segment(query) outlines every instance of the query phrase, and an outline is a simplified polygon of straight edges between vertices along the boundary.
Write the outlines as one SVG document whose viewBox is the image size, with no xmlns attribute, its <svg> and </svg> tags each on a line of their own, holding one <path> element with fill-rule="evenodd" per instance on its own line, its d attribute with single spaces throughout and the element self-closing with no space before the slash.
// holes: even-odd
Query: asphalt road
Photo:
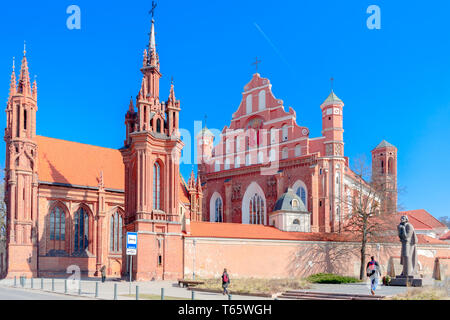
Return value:
<svg viewBox="0 0 450 320">
<path fill-rule="evenodd" d="M 74 296 L 69 296 L 61 294 L 55 294 L 39 291 L 19 289 L 20 288 L 11 288 L 0 286 L 0 300 L 80 300 L 80 299 L 84 300 L 83 298 L 79 298 Z"/>
</svg>

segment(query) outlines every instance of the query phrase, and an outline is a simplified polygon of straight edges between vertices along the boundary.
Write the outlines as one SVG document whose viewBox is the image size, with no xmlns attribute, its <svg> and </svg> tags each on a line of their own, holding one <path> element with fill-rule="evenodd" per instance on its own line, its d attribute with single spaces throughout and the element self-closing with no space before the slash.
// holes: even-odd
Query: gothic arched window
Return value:
<svg viewBox="0 0 450 320">
<path fill-rule="evenodd" d="M 160 171 L 160 166 L 158 162 L 155 162 L 153 170 L 153 209 L 160 210 L 160 201 L 161 197 L 160 188 L 160 176 L 161 178 Z"/>
<path fill-rule="evenodd" d="M 301 156 L 301 147 L 300 145 L 296 145 L 295 150 L 295 156 L 297 157 Z"/>
<path fill-rule="evenodd" d="M 240 158 L 241 157 L 237 156 L 235 158 L 235 166 L 234 164 L 235 168 L 239 168 L 240 166 Z"/>
<path fill-rule="evenodd" d="M 287 125 L 283 125 L 282 128 L 283 141 L 287 141 L 288 139 L 288 127 Z"/>
<path fill-rule="evenodd" d="M 287 159 L 288 157 L 288 148 L 286 147 L 282 149 L 282 159 Z"/>
<path fill-rule="evenodd" d="M 388 174 L 393 174 L 393 158 L 389 158 L 388 161 Z"/>
<path fill-rule="evenodd" d="M 57 206 L 52 209 L 52 210 L 50 214 L 50 240 L 64 241 L 65 239 L 65 213 L 63 209 L 58 206 Z"/>
<path fill-rule="evenodd" d="M 265 90 L 261 90 L 259 93 L 259 109 L 260 111 L 265 109 L 266 107 L 266 94 Z"/>
<path fill-rule="evenodd" d="M 216 199 L 215 204 L 215 222 L 223 222 L 223 207 L 222 200 L 220 197 Z"/>
<path fill-rule="evenodd" d="M 156 122 L 157 127 L 156 129 L 158 130 L 155 130 L 159 133 L 161 133 L 161 120 L 159 119 L 158 118 Z"/>
<path fill-rule="evenodd" d="M 115 213 L 110 216 L 110 252 L 121 252 L 122 250 L 122 218 L 118 211 L 115 212 Z"/>
<path fill-rule="evenodd" d="M 264 224 L 264 210 L 265 204 L 264 200 L 259 194 L 255 193 L 253 197 L 250 199 L 249 210 L 249 223 L 252 224 Z"/>
<path fill-rule="evenodd" d="M 88 212 L 82 207 L 77 210 L 75 214 L 74 219 L 75 232 L 74 237 L 74 252 L 80 252 L 88 248 L 89 242 L 89 217 Z"/>
<path fill-rule="evenodd" d="M 246 99 L 246 113 L 249 114 L 252 112 L 252 96 L 253 95 L 249 94 Z"/>
<path fill-rule="evenodd" d="M 301 186 L 297 188 L 296 193 L 300 198 L 305 206 L 306 206 L 306 191 L 304 187 L 302 186 Z"/>
</svg>

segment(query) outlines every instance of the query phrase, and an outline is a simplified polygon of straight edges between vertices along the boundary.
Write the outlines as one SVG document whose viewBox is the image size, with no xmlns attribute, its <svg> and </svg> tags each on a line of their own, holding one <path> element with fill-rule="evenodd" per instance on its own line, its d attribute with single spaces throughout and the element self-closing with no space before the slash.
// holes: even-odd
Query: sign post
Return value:
<svg viewBox="0 0 450 320">
<path fill-rule="evenodd" d="M 137 232 L 127 232 L 126 245 L 126 253 L 129 257 L 130 255 L 129 275 L 130 286 L 131 286 L 132 276 L 132 266 L 133 256 L 136 255 L 137 251 Z"/>
</svg>

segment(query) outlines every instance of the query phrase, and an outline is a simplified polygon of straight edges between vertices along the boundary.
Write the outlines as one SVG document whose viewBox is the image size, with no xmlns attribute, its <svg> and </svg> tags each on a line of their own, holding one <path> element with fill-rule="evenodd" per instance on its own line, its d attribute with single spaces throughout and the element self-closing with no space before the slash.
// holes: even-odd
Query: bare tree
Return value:
<svg viewBox="0 0 450 320">
<path fill-rule="evenodd" d="M 439 221 L 444 224 L 449 228 L 450 228 L 450 217 L 446 216 L 442 216 L 444 217 L 439 218 Z"/>
<path fill-rule="evenodd" d="M 383 183 L 370 179 L 370 170 L 366 164 L 364 158 L 356 159 L 351 180 L 352 180 L 352 185 L 350 189 L 350 196 L 345 197 L 343 202 L 348 208 L 347 216 L 343 223 L 344 232 L 349 234 L 353 239 L 361 244 L 360 253 L 360 279 L 362 280 L 365 275 L 366 253 L 367 244 L 370 242 L 377 242 L 394 230 L 391 226 L 394 226 L 393 219 L 396 212 L 395 201 L 391 201 L 392 194 L 392 190 Z"/>
</svg>

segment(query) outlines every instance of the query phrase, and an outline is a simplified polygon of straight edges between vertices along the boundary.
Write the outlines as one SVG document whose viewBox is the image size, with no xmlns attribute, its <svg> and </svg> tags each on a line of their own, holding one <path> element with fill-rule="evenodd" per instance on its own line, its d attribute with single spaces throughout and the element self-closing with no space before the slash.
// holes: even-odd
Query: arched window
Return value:
<svg viewBox="0 0 450 320">
<path fill-rule="evenodd" d="M 337 172 L 336 173 L 336 189 L 335 187 L 336 192 L 336 196 L 339 200 L 341 196 L 341 181 L 340 177 L 341 175 L 339 171 Z"/>
<path fill-rule="evenodd" d="M 267 218 L 266 201 L 263 189 L 256 182 L 252 182 L 247 188 L 242 199 L 242 224 L 260 224 L 265 225 L 267 222 Z"/>
<path fill-rule="evenodd" d="M 237 136 L 235 138 L 235 151 L 236 153 L 240 151 L 240 140 L 239 138 L 241 137 Z"/>
<path fill-rule="evenodd" d="M 82 207 L 77 210 L 74 216 L 74 227 L 75 231 L 74 238 L 74 251 L 79 252 L 84 251 L 89 245 L 89 215 L 87 211 Z"/>
<path fill-rule="evenodd" d="M 389 158 L 388 163 L 388 174 L 393 174 L 393 158 Z"/>
<path fill-rule="evenodd" d="M 262 164 L 263 162 L 263 153 L 264 152 L 260 151 L 258 153 L 258 159 L 257 157 L 258 164 Z"/>
<path fill-rule="evenodd" d="M 260 111 L 265 109 L 266 107 L 266 94 L 265 90 L 261 90 L 259 93 L 259 109 Z"/>
<path fill-rule="evenodd" d="M 307 188 L 305 184 L 302 180 L 297 180 L 294 184 L 292 188 L 296 194 L 298 196 L 299 196 L 306 208 L 308 208 L 307 198 L 308 198 Z"/>
<path fill-rule="evenodd" d="M 230 169 L 230 159 L 226 158 L 228 159 L 225 159 L 225 168 L 223 169 L 227 170 Z"/>
<path fill-rule="evenodd" d="M 215 164 L 215 172 L 221 171 L 220 170 L 220 165 L 219 161 L 216 161 Z"/>
<path fill-rule="evenodd" d="M 241 157 L 237 156 L 235 158 L 235 166 L 234 164 L 235 168 L 239 168 L 240 166 L 240 158 Z"/>
<path fill-rule="evenodd" d="M 252 224 L 264 224 L 264 208 L 265 204 L 263 198 L 258 194 L 256 192 L 250 200 L 249 207 L 249 223 Z"/>
<path fill-rule="evenodd" d="M 52 210 L 50 214 L 50 240 L 64 241 L 65 239 L 65 213 L 63 209 L 58 206 L 57 206 L 52 209 Z"/>
<path fill-rule="evenodd" d="M 251 161 L 251 155 L 248 153 L 246 156 L 246 166 L 248 166 L 252 164 Z"/>
<path fill-rule="evenodd" d="M 300 145 L 296 145 L 295 150 L 295 156 L 297 157 L 301 156 L 301 147 Z"/>
<path fill-rule="evenodd" d="M 381 160 L 381 172 L 379 173 L 384 174 L 384 162 L 385 161 Z"/>
<path fill-rule="evenodd" d="M 231 152 L 231 142 L 230 138 L 227 138 L 226 141 L 226 154 L 232 153 Z"/>
<path fill-rule="evenodd" d="M 161 133 L 161 120 L 159 119 L 158 118 L 156 122 L 157 124 L 157 129 L 156 127 L 157 131 L 157 132 Z"/>
<path fill-rule="evenodd" d="M 270 142 L 271 144 L 275 144 L 277 142 L 276 135 L 276 130 L 275 128 L 271 128 L 270 131 Z"/>
<path fill-rule="evenodd" d="M 288 149 L 286 146 L 284 149 L 283 147 L 282 154 L 282 159 L 287 159 L 288 157 Z"/>
<path fill-rule="evenodd" d="M 221 198 L 217 198 L 215 202 L 215 222 L 223 222 L 223 207 L 222 200 Z"/>
<path fill-rule="evenodd" d="M 253 95 L 249 94 L 246 99 L 246 110 L 247 114 L 250 114 L 252 111 L 252 96 Z"/>
<path fill-rule="evenodd" d="M 115 213 L 110 216 L 110 252 L 121 252 L 122 250 L 122 237 L 123 233 L 122 230 L 122 218 L 118 211 L 115 212 Z"/>
<path fill-rule="evenodd" d="M 276 160 L 276 153 L 275 149 L 271 149 L 270 151 L 269 160 L 271 162 L 275 162 Z"/>
<path fill-rule="evenodd" d="M 299 187 L 296 191 L 296 193 L 300 198 L 305 205 L 306 205 L 306 191 L 304 187 Z"/>
<path fill-rule="evenodd" d="M 223 222 L 223 203 L 221 195 L 217 192 L 214 192 L 210 199 L 210 203 L 209 210 L 210 217 L 209 221 L 212 222 Z"/>
<path fill-rule="evenodd" d="M 153 209 L 160 210 L 160 202 L 161 198 L 160 187 L 160 176 L 161 178 L 160 171 L 160 166 L 158 162 L 155 162 L 153 170 Z"/>
<path fill-rule="evenodd" d="M 283 125 L 282 128 L 283 141 L 287 141 L 288 139 L 288 127 L 287 125 Z"/>
</svg>

